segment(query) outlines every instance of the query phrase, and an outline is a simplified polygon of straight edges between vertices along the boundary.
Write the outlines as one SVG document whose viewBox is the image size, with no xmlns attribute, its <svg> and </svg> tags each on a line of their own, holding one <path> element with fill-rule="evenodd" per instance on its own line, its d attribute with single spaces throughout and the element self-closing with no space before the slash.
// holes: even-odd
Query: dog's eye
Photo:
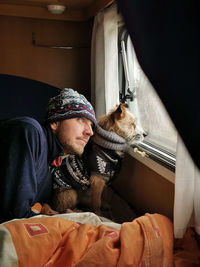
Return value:
<svg viewBox="0 0 200 267">
<path fill-rule="evenodd" d="M 135 129 L 136 127 L 136 126 L 135 122 L 132 122 L 131 124 Z"/>
</svg>

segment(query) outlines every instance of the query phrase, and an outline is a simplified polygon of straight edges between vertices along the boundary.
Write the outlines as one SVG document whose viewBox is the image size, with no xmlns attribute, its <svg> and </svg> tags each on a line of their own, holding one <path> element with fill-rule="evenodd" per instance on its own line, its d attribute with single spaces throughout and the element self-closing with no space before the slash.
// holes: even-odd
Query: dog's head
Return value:
<svg viewBox="0 0 200 267">
<path fill-rule="evenodd" d="M 125 103 L 117 105 L 113 110 L 111 110 L 109 114 L 101 116 L 98 122 L 99 125 L 105 130 L 114 132 L 125 139 L 130 143 L 135 143 L 140 142 L 144 139 L 143 138 L 144 131 L 137 126 L 136 124 L 136 120 L 135 118 L 129 110 L 128 108 L 128 104 Z"/>
</svg>

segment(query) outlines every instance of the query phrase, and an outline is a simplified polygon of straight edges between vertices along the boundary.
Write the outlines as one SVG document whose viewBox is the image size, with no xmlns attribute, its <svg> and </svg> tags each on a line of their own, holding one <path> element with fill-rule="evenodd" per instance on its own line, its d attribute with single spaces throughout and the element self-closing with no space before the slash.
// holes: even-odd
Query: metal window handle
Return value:
<svg viewBox="0 0 200 267">
<path fill-rule="evenodd" d="M 142 157 L 148 157 L 148 154 L 146 152 L 142 151 L 141 152 L 138 148 L 134 148 L 133 150 L 136 154 L 137 153 Z"/>
<path fill-rule="evenodd" d="M 122 100 L 127 101 L 127 99 L 131 99 L 129 100 L 132 101 L 135 99 L 136 92 L 136 88 L 135 87 L 131 88 L 129 74 L 127 59 L 126 51 L 125 47 L 125 43 L 123 39 L 121 42 L 121 47 L 122 59 L 124 70 L 126 85 L 127 86 L 126 90 L 128 94 L 125 93 L 124 98 L 124 99 Z"/>
</svg>

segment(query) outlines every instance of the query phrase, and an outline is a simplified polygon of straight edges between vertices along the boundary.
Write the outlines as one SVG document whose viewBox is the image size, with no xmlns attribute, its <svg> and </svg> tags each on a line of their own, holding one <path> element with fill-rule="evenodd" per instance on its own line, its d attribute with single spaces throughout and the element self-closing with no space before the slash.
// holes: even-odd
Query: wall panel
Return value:
<svg viewBox="0 0 200 267">
<path fill-rule="evenodd" d="M 152 213 L 160 213 L 167 216 L 172 219 L 173 217 L 174 188 L 174 184 L 170 182 L 143 164 L 127 154 L 122 164 L 122 168 L 116 180 L 113 184 L 113 186 L 117 192 L 141 214 L 143 214 L 147 212 Z"/>
<path fill-rule="evenodd" d="M 55 21 L 14 17 L 0 16 L 0 31 L 1 35 L 0 52 L 0 73 L 5 74 L 10 74 L 30 78 L 44 82 L 60 88 L 69 87 L 73 88 L 84 94 L 88 97 L 90 97 L 90 51 L 92 27 L 92 20 L 84 22 Z M 32 33 L 35 33 L 36 42 L 45 45 L 61 45 L 78 46 L 83 47 L 69 50 L 38 47 L 32 45 Z"/>
</svg>

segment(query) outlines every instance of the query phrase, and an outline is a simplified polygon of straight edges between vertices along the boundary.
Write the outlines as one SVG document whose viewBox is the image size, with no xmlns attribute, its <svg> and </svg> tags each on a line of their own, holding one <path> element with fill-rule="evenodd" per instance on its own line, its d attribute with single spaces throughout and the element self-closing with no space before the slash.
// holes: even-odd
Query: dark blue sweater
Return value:
<svg viewBox="0 0 200 267">
<path fill-rule="evenodd" d="M 27 117 L 21 117 L 0 122 L 0 204 L 0 223 L 15 218 L 20 218 L 29 217 L 35 215 L 31 210 L 31 208 L 35 202 L 46 203 L 50 203 L 52 188 L 52 181 L 49 166 L 52 161 L 57 157 L 63 154 L 63 150 L 57 139 L 48 126 L 41 126 L 35 119 Z"/>
</svg>

